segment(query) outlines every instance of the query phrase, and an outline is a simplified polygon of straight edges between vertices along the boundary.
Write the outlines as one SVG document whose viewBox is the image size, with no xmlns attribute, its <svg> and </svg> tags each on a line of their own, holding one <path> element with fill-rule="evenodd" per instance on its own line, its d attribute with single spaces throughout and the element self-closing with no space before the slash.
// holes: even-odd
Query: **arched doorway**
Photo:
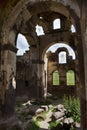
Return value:
<svg viewBox="0 0 87 130">
<path fill-rule="evenodd" d="M 72 95 L 73 93 L 72 94 L 67 92 L 70 91 L 68 86 L 66 82 L 67 80 L 67 75 L 66 75 L 68 70 L 70 70 L 70 68 L 74 69 L 75 71 L 76 67 L 75 67 L 78 62 L 78 58 L 77 60 L 76 55 L 73 49 L 72 48 L 71 49 L 69 45 L 62 43 L 57 43 L 53 45 L 47 49 L 44 60 L 45 64 L 44 65 L 44 69 L 46 73 L 46 87 L 49 93 L 50 91 L 51 95 L 53 93 L 54 96 L 55 94 L 58 95 L 58 94 L 62 92 L 62 93 L 61 96 L 62 94 L 64 95 L 65 93 L 70 94 Z M 59 72 L 59 75 L 57 75 L 58 73 L 56 73 L 56 78 L 57 77 L 55 80 L 57 80 L 54 82 L 57 82 L 54 84 L 56 84 L 57 88 L 52 86 L 55 86 L 53 83 L 53 73 L 55 76 L 55 70 L 57 70 Z M 61 62 L 59 59 L 59 58 L 63 58 L 60 55 L 60 52 L 65 52 L 63 53 L 67 55 L 64 55 L 63 60 L 64 61 L 64 58 L 65 58 L 66 62 L 65 62 Z M 74 90 L 72 91 L 77 91 L 78 85 L 79 87 L 79 82 L 78 84 L 73 84 L 73 86 L 75 86 L 70 88 Z M 58 93 L 56 92 L 61 91 L 57 89 L 61 89 L 61 90 L 64 89 L 63 91 L 63 93 L 62 91 Z M 76 80 L 78 79 L 78 75 L 77 73 Z M 79 92 L 75 92 L 74 94 L 78 93 Z M 57 85 L 56 83 L 58 83 Z M 76 85 L 77 87 L 75 87 Z M 71 83 L 71 80 L 70 81 Z"/>
</svg>

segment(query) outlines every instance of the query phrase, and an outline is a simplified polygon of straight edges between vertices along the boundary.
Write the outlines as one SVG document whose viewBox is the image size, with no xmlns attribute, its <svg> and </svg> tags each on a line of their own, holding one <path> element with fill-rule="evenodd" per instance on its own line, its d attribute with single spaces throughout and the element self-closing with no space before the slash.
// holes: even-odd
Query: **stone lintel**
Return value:
<svg viewBox="0 0 87 130">
<path fill-rule="evenodd" d="M 44 61 L 39 59 L 35 59 L 35 61 L 33 58 L 32 63 L 35 64 L 44 64 Z"/>
<path fill-rule="evenodd" d="M 10 44 L 4 44 L 2 48 L 2 50 L 9 50 L 15 52 L 16 54 L 18 49 L 16 47 L 9 43 Z"/>
</svg>

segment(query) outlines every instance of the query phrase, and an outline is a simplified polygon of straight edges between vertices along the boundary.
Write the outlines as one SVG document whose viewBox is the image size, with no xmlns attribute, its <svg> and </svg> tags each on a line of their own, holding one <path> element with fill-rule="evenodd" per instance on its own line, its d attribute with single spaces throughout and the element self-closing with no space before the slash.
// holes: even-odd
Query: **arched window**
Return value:
<svg viewBox="0 0 87 130">
<path fill-rule="evenodd" d="M 58 48 L 62 48 L 62 47 L 66 48 L 69 54 L 69 56 L 72 56 L 72 60 L 75 60 L 76 58 L 75 52 L 74 51 L 69 45 L 62 43 L 57 43 L 53 45 L 48 48 L 47 52 L 50 51 L 54 53 L 56 52 Z"/>
<path fill-rule="evenodd" d="M 53 85 L 59 85 L 59 72 L 57 70 L 53 72 Z"/>
<path fill-rule="evenodd" d="M 53 29 L 55 30 L 56 29 L 60 29 L 61 27 L 60 19 L 58 18 L 59 19 L 55 19 L 53 22 Z"/>
<path fill-rule="evenodd" d="M 70 85 L 75 85 L 75 74 L 73 70 L 69 70 L 66 75 L 67 79 L 67 83 L 68 87 Z"/>
<path fill-rule="evenodd" d="M 43 27 L 38 25 L 36 25 L 36 30 L 37 36 L 45 35 L 44 32 Z"/>
<path fill-rule="evenodd" d="M 71 32 L 74 33 L 76 32 L 76 30 L 74 26 L 75 25 L 71 25 Z"/>
<path fill-rule="evenodd" d="M 16 47 L 18 48 L 17 55 L 18 56 L 22 55 L 27 51 L 29 50 L 29 44 L 25 36 L 19 33 L 17 38 L 17 42 Z"/>
<path fill-rule="evenodd" d="M 67 63 L 66 58 L 66 53 L 67 52 L 64 51 L 60 52 L 58 57 L 59 59 L 59 64 L 63 64 Z"/>
</svg>

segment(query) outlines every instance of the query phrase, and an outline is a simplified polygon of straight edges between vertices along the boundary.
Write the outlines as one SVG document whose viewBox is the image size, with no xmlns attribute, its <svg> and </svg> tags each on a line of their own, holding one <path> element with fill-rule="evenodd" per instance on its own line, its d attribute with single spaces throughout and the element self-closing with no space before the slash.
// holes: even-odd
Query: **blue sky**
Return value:
<svg viewBox="0 0 87 130">
<path fill-rule="evenodd" d="M 26 37 L 21 34 L 18 34 L 17 43 L 17 48 L 19 49 L 17 53 L 17 55 L 23 55 L 27 49 L 28 51 L 29 49 L 29 45 L 26 38 L 24 38 Z"/>
<path fill-rule="evenodd" d="M 49 51 L 54 52 L 59 48 L 63 47 L 67 48 L 68 51 L 70 56 L 73 56 L 73 59 L 75 59 L 75 54 L 72 48 L 69 46 L 63 43 L 57 43 L 48 48 L 47 53 Z"/>
</svg>

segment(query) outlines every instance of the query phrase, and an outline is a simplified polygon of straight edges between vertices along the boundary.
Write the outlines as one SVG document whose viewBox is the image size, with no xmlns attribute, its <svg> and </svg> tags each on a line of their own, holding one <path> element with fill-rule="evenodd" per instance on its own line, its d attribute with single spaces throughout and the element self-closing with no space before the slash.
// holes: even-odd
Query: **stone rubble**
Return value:
<svg viewBox="0 0 87 130">
<path fill-rule="evenodd" d="M 49 106 L 45 105 L 40 106 L 38 105 L 33 105 L 27 106 L 29 105 L 23 106 L 21 107 L 17 114 L 17 118 L 16 116 L 14 123 L 10 122 L 12 123 L 6 123 L 10 125 L 8 126 L 9 130 L 17 129 L 18 130 L 29 130 L 34 122 L 37 121 L 38 121 L 39 129 L 40 130 L 51 130 L 50 125 L 53 122 L 60 122 L 58 126 L 55 127 L 55 130 L 58 129 L 58 130 L 62 130 L 63 127 L 65 128 L 63 130 L 70 130 L 70 128 L 74 125 L 76 128 L 76 130 L 78 129 L 79 130 L 80 128 L 80 124 L 76 122 L 73 122 L 75 121 L 71 118 L 73 117 L 68 117 L 66 116 L 67 112 L 67 111 L 62 104 L 60 104 L 55 106 L 51 105 L 47 105 Z M 10 121 L 8 120 L 7 120 L 8 122 Z"/>
</svg>

